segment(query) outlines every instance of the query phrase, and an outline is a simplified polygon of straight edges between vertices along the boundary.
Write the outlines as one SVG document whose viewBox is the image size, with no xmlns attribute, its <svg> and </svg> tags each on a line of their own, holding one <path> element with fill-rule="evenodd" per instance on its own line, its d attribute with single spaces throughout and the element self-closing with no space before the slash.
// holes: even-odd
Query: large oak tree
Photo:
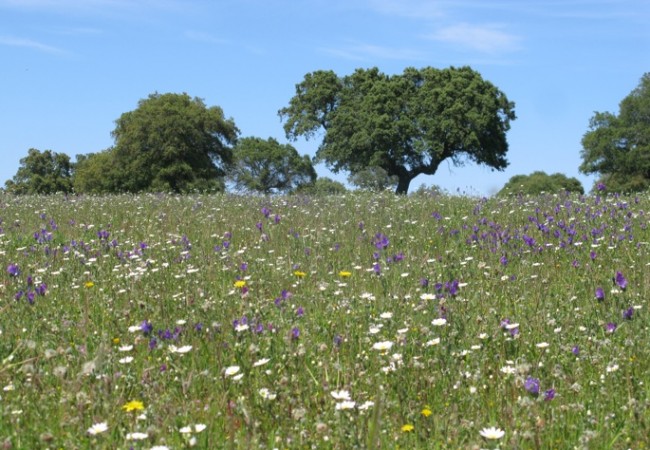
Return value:
<svg viewBox="0 0 650 450">
<path fill-rule="evenodd" d="M 13 178 L 5 183 L 7 191 L 18 194 L 50 194 L 58 192 L 70 192 L 72 189 L 72 180 L 73 166 L 68 155 L 47 150 L 41 152 L 38 149 L 30 148 L 26 157 L 20 159 L 20 166 Z"/>
<path fill-rule="evenodd" d="M 309 157 L 305 155 L 301 156 L 293 146 L 288 144 L 281 144 L 276 140 L 272 138 L 265 140 L 255 137 L 248 137 L 239 140 L 234 149 L 234 160 L 232 169 L 228 172 L 228 177 L 239 191 L 256 192 L 265 194 L 280 193 L 286 193 L 306 184 L 312 183 L 316 180 L 317 176 Z"/>
<path fill-rule="evenodd" d="M 223 179 L 232 160 L 232 147 L 235 143 L 239 132 L 233 120 L 225 118 L 222 109 L 216 106 L 207 107 L 200 98 L 191 98 L 188 94 L 156 93 L 139 102 L 137 109 L 123 114 L 116 121 L 116 127 L 112 134 L 116 144 L 110 151 L 114 166 L 118 168 L 117 190 L 129 192 L 150 191 L 164 191 L 185 192 L 195 190 L 223 189 Z"/>
<path fill-rule="evenodd" d="M 307 74 L 302 82 L 296 85 L 296 94 L 278 114 L 286 121 L 284 128 L 288 138 L 293 139 L 303 136 L 308 139 L 315 137 L 319 131 L 324 130 L 322 141 L 316 154 L 316 160 L 325 162 L 334 172 L 345 170 L 353 174 L 377 166 L 398 179 L 396 193 L 406 194 L 411 181 L 420 174 L 434 175 L 442 161 L 449 159 L 458 167 L 468 161 L 486 165 L 497 170 L 503 170 L 508 164 L 505 156 L 508 149 L 506 134 L 510 127 L 510 121 L 515 119 L 514 106 L 501 91 L 469 67 L 438 69 L 428 67 L 422 69 L 408 68 L 401 74 L 391 76 L 381 73 L 377 68 L 356 70 L 352 75 L 339 77 L 332 71 L 318 71 Z"/>
<path fill-rule="evenodd" d="M 596 112 L 589 122 L 589 130 L 583 137 L 581 154 L 583 161 L 579 170 L 586 174 L 600 174 L 597 184 L 604 183 L 611 192 L 632 192 L 650 189 L 650 73 L 645 73 L 638 86 L 620 102 L 618 115 L 607 112 Z"/>
</svg>

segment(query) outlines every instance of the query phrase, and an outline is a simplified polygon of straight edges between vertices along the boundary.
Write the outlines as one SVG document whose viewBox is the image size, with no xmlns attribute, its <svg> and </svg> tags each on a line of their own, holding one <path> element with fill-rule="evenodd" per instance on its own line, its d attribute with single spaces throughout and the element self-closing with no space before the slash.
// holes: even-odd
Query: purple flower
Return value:
<svg viewBox="0 0 650 450">
<path fill-rule="evenodd" d="M 504 266 L 506 266 L 508 264 L 508 260 L 506 256 L 504 254 L 500 259 L 500 263 Z"/>
<path fill-rule="evenodd" d="M 248 264 L 244 262 L 240 264 L 240 270 L 246 272 L 248 268 Z"/>
<path fill-rule="evenodd" d="M 626 320 L 631 320 L 633 316 L 634 312 L 634 308 L 633 307 L 629 307 L 629 308 L 623 311 L 622 314 L 623 318 Z"/>
<path fill-rule="evenodd" d="M 140 328 L 141 332 L 142 331 L 144 335 L 146 335 L 150 334 L 153 330 L 153 326 L 149 321 L 145 320 L 141 323 Z"/>
<path fill-rule="evenodd" d="M 598 191 L 602 191 L 601 192 L 606 190 L 606 185 L 604 183 L 600 182 L 599 182 L 596 187 Z"/>
<path fill-rule="evenodd" d="M 10 264 L 9 264 L 7 268 L 7 273 L 10 275 L 8 276 L 16 277 L 20 274 L 20 270 L 17 264 L 12 263 Z"/>
<path fill-rule="evenodd" d="M 302 306 L 301 306 L 296 309 L 296 314 L 298 317 L 302 317 L 304 314 L 304 310 Z"/>
<path fill-rule="evenodd" d="M 294 327 L 291 331 L 291 338 L 292 340 L 296 340 L 299 339 L 300 333 L 300 331 L 298 327 Z"/>
<path fill-rule="evenodd" d="M 38 295 L 43 296 L 44 296 L 47 290 L 47 286 L 45 283 L 41 283 L 40 285 L 35 288 L 35 291 Z"/>
<path fill-rule="evenodd" d="M 575 356 L 579 356 L 580 352 L 579 346 L 576 345 L 572 347 L 571 351 Z"/>
<path fill-rule="evenodd" d="M 155 349 L 157 345 L 157 341 L 156 338 L 151 338 L 148 344 L 149 349 L 151 350 Z"/>
<path fill-rule="evenodd" d="M 261 210 L 261 213 L 265 216 L 263 217 L 268 218 L 270 215 L 271 211 L 267 207 L 263 207 Z"/>
<path fill-rule="evenodd" d="M 554 398 L 556 393 L 555 389 L 552 388 L 547 390 L 544 393 L 544 400 L 546 401 L 550 401 Z"/>
<path fill-rule="evenodd" d="M 596 288 L 595 296 L 598 301 L 600 302 L 604 301 L 605 297 L 605 295 L 604 291 L 601 287 L 597 287 L 599 288 Z"/>
<path fill-rule="evenodd" d="M 617 285 L 623 290 L 625 290 L 627 286 L 627 281 L 626 279 L 621 272 L 617 272 L 614 280 L 616 285 Z"/>
<path fill-rule="evenodd" d="M 374 237 L 372 242 L 375 247 L 380 250 L 387 248 L 389 244 L 389 240 L 387 236 L 382 233 L 377 233 Z"/>
<path fill-rule="evenodd" d="M 607 332 L 609 333 L 613 333 L 616 329 L 617 328 L 617 324 L 612 322 L 608 322 L 605 327 Z"/>
<path fill-rule="evenodd" d="M 375 263 L 374 265 L 373 263 L 373 271 L 376 273 L 374 274 L 380 275 L 381 273 L 381 267 L 379 263 Z"/>
<path fill-rule="evenodd" d="M 538 395 L 540 390 L 540 380 L 529 376 L 525 381 L 524 384 L 524 388 L 530 393 L 534 395 Z"/>
<path fill-rule="evenodd" d="M 595 251 L 591 251 L 590 253 L 590 257 L 592 261 L 595 260 L 597 255 Z"/>
<path fill-rule="evenodd" d="M 343 340 L 343 338 L 339 335 L 338 334 L 334 336 L 333 342 L 336 347 L 340 347 L 341 344 Z"/>
<path fill-rule="evenodd" d="M 427 288 L 429 284 L 429 280 L 426 278 L 421 278 L 420 280 L 420 284 L 421 286 Z"/>
</svg>

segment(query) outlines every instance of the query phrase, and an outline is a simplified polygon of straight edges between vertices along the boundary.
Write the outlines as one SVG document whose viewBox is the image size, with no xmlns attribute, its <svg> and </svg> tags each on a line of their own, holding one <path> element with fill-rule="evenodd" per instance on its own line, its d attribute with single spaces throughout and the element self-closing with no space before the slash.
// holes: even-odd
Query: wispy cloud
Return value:
<svg viewBox="0 0 650 450">
<path fill-rule="evenodd" d="M 489 54 L 494 54 L 515 51 L 521 49 L 521 37 L 504 31 L 501 26 L 493 25 L 474 25 L 466 23 L 461 23 L 453 25 L 445 26 L 425 37 L 432 40 L 459 46 L 463 48 Z"/>
<path fill-rule="evenodd" d="M 338 48 L 322 48 L 321 50 L 332 55 L 351 60 L 362 61 L 391 60 L 406 60 L 411 61 L 424 59 L 424 55 L 420 51 L 404 48 L 394 48 L 363 43 L 354 43 Z"/>
<path fill-rule="evenodd" d="M 62 49 L 29 39 L 24 38 L 20 38 L 9 36 L 0 36 L 0 45 L 6 46 L 17 47 L 22 47 L 40 51 L 52 54 L 60 54 L 60 55 L 68 53 L 68 52 Z"/>
</svg>

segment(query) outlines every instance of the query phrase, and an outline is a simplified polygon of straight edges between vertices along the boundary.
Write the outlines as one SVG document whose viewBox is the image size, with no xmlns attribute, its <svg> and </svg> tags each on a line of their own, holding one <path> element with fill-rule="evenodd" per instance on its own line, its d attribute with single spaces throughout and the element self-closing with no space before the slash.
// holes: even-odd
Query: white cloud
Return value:
<svg viewBox="0 0 650 450">
<path fill-rule="evenodd" d="M 29 39 L 12 37 L 10 36 L 0 36 L 0 45 L 15 47 L 22 47 L 29 48 L 48 53 L 55 54 L 63 54 L 68 53 L 64 50 L 60 49 L 56 47 L 45 44 Z"/>
<path fill-rule="evenodd" d="M 466 23 L 459 23 L 459 24 L 443 27 L 432 34 L 428 35 L 427 38 L 437 41 L 460 46 L 469 49 L 491 54 L 515 51 L 521 48 L 520 43 L 521 39 L 519 36 L 505 32 L 501 27 L 494 25 L 473 25 Z"/>
</svg>

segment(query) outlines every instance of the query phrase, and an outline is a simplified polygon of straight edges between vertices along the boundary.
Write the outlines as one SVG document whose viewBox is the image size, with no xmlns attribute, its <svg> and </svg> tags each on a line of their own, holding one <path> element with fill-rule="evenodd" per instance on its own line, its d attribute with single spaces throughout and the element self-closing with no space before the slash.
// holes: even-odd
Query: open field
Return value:
<svg viewBox="0 0 650 450">
<path fill-rule="evenodd" d="M 539 196 L 507 199 L 430 196 L 399 197 L 356 193 L 330 198 L 205 196 L 27 197 L 0 196 L 0 449 L 14 449 L 287 448 L 340 449 L 363 448 L 556 448 L 647 448 L 650 438 L 650 333 L 648 327 L 650 197 Z"/>
</svg>

